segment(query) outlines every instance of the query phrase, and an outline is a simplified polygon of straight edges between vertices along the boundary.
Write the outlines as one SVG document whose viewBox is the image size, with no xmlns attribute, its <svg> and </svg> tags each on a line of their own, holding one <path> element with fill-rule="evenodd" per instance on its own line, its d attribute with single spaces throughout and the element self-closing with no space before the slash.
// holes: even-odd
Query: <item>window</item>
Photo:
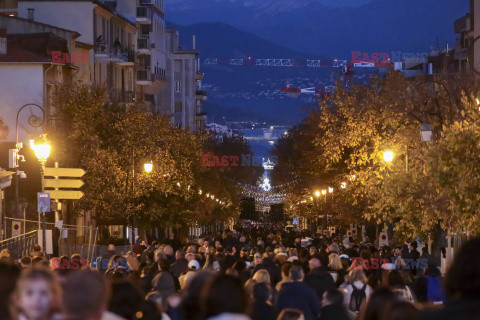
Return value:
<svg viewBox="0 0 480 320">
<path fill-rule="evenodd" d="M 180 101 L 175 101 L 175 107 L 174 112 L 177 113 L 181 113 L 182 111 L 182 102 Z"/>
<path fill-rule="evenodd" d="M 182 88 L 181 85 L 181 81 L 176 81 L 175 86 L 175 92 L 181 92 Z"/>
</svg>

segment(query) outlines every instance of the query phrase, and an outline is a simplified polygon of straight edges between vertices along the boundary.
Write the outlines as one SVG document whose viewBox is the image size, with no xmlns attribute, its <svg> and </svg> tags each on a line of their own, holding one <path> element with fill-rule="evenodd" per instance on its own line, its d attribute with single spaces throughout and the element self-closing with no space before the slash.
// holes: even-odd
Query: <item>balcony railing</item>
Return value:
<svg viewBox="0 0 480 320">
<path fill-rule="evenodd" d="M 98 54 L 105 54 L 112 58 L 116 58 L 121 59 L 127 62 L 134 62 L 135 54 L 133 50 L 126 48 L 122 48 L 122 46 L 108 45 L 106 45 L 102 43 L 96 43 L 95 46 L 95 53 Z"/>
<path fill-rule="evenodd" d="M 151 77 L 150 67 L 146 67 L 142 69 L 137 69 L 137 81 L 152 81 L 152 75 Z"/>
<path fill-rule="evenodd" d="M 205 90 L 198 90 L 197 88 L 196 92 L 196 96 L 197 95 L 207 96 L 207 91 Z"/>
<path fill-rule="evenodd" d="M 119 103 L 122 102 L 129 103 L 133 103 L 134 101 L 134 96 L 133 91 L 111 90 L 109 95 L 110 99 L 111 102 L 115 102 Z"/>
<path fill-rule="evenodd" d="M 150 49 L 150 42 L 149 35 L 147 34 L 142 34 L 138 36 L 137 41 L 137 48 L 140 49 Z"/>
</svg>

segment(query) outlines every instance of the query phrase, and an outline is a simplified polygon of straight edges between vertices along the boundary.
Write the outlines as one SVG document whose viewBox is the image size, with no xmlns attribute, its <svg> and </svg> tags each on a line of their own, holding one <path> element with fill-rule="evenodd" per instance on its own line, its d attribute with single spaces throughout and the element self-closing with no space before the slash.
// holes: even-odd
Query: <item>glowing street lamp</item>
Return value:
<svg viewBox="0 0 480 320">
<path fill-rule="evenodd" d="M 144 164 L 144 168 L 145 172 L 150 173 L 152 172 L 153 168 L 153 164 L 151 161 L 150 163 L 146 163 Z"/>
<path fill-rule="evenodd" d="M 51 150 L 51 146 L 47 140 L 46 138 L 46 134 L 44 134 L 40 139 L 36 141 L 34 140 L 30 140 L 30 146 L 33 150 L 37 158 L 42 165 L 44 167 L 47 160 L 50 154 Z"/>
<path fill-rule="evenodd" d="M 389 151 L 385 151 L 383 154 L 384 161 L 388 163 L 392 162 L 394 157 L 394 156 L 393 152 Z"/>
<path fill-rule="evenodd" d="M 329 186 L 328 191 L 329 193 L 333 193 L 334 189 L 330 187 Z"/>
<path fill-rule="evenodd" d="M 346 182 L 342 182 L 341 184 L 341 188 L 344 189 L 346 188 Z"/>
<path fill-rule="evenodd" d="M 315 196 L 318 198 L 320 195 L 320 191 L 316 190 L 318 191 L 315 191 Z"/>
<path fill-rule="evenodd" d="M 322 195 L 326 195 L 327 191 L 328 190 L 324 189 L 321 191 Z"/>
</svg>

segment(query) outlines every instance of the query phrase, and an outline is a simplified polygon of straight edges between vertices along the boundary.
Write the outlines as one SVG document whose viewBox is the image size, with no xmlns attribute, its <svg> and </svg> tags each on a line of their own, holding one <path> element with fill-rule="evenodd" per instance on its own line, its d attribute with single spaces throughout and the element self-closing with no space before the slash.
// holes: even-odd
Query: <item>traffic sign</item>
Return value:
<svg viewBox="0 0 480 320">
<path fill-rule="evenodd" d="M 16 237 L 20 235 L 21 233 L 21 222 L 19 221 L 13 220 L 12 223 L 12 237 Z"/>
<path fill-rule="evenodd" d="M 84 169 L 78 168 L 48 168 L 46 167 L 44 171 L 44 175 L 46 176 L 59 177 L 82 177 L 85 173 Z"/>
<path fill-rule="evenodd" d="M 62 200 L 60 199 L 71 200 L 76 200 L 81 199 L 84 195 L 84 193 L 80 191 L 57 190 L 56 190 L 49 190 L 51 198 L 52 199 L 57 199 Z"/>
<path fill-rule="evenodd" d="M 81 188 L 84 184 L 83 180 L 77 179 L 46 179 L 44 180 L 45 184 L 45 188 L 61 188 L 74 189 Z"/>
<path fill-rule="evenodd" d="M 51 211 L 50 206 L 50 193 L 46 192 L 38 192 L 37 195 L 38 212 L 49 212 Z"/>
</svg>

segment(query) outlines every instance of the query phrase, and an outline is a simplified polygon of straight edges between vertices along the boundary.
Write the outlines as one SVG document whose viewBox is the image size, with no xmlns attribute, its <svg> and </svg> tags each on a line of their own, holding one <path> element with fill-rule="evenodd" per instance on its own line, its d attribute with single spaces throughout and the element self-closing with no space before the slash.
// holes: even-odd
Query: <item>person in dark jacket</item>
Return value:
<svg viewBox="0 0 480 320">
<path fill-rule="evenodd" d="M 320 301 L 321 300 L 324 292 L 331 289 L 335 288 L 335 284 L 333 279 L 331 275 L 327 271 L 326 267 L 322 266 L 320 260 L 316 257 L 309 260 L 309 264 L 310 272 L 305 278 L 305 283 L 313 289 L 317 295 Z"/>
<path fill-rule="evenodd" d="M 158 266 L 159 272 L 155 276 L 152 281 L 152 286 L 153 290 L 158 291 L 161 295 L 163 301 L 166 301 L 169 296 L 175 293 L 176 289 L 173 275 L 169 271 L 169 262 L 166 258 L 159 259 Z"/>
<path fill-rule="evenodd" d="M 185 253 L 184 251 L 180 249 L 181 250 L 177 250 L 175 255 L 176 261 L 172 264 L 170 265 L 170 269 L 169 269 L 173 276 L 178 278 L 181 274 L 187 271 L 188 271 L 188 261 L 185 257 Z"/>
<path fill-rule="evenodd" d="M 269 303 L 272 297 L 271 290 L 269 284 L 263 282 L 255 284 L 253 288 L 253 293 L 254 301 L 251 312 L 251 320 L 276 320 L 276 313 L 274 308 Z"/>
<path fill-rule="evenodd" d="M 328 290 L 324 292 L 323 296 L 322 301 L 321 315 L 320 320 L 343 320 L 354 319 L 356 315 L 345 307 L 344 302 L 344 295 L 339 289 L 334 288 Z"/>
<path fill-rule="evenodd" d="M 453 262 L 446 275 L 446 284 L 447 302 L 442 309 L 425 309 L 420 316 L 420 320 L 440 320 L 447 319 L 451 320 L 470 319 L 480 319 L 480 236 L 465 242 L 456 255 Z"/>
<path fill-rule="evenodd" d="M 320 302 L 314 290 L 305 283 L 303 281 L 305 276 L 302 267 L 294 264 L 290 271 L 290 277 L 293 282 L 285 283 L 282 286 L 277 299 L 276 307 L 279 312 L 284 309 L 291 308 L 298 309 L 302 311 L 305 317 L 305 320 L 316 320 L 320 314 L 321 308 Z"/>
<path fill-rule="evenodd" d="M 258 270 L 263 269 L 267 270 L 270 276 L 271 282 L 271 283 L 274 287 L 282 278 L 281 275 L 281 271 L 278 265 L 274 264 L 272 259 L 267 257 L 266 257 L 262 259 L 262 263 L 260 265 L 256 266 L 253 272 L 254 275 Z"/>
</svg>

